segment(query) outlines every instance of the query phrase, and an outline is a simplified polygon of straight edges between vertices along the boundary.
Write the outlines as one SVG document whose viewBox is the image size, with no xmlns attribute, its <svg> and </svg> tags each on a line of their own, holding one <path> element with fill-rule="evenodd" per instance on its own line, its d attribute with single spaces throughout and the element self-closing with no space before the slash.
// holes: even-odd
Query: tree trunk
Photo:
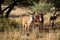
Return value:
<svg viewBox="0 0 60 40">
<path fill-rule="evenodd" d="M 1 5 L 3 4 L 4 0 L 0 0 L 0 14 L 3 14 Z"/>
<path fill-rule="evenodd" d="M 9 15 L 12 10 L 17 3 L 15 3 L 17 2 L 13 3 L 11 7 L 9 9 L 6 14 L 6 17 L 7 19 Z"/>
</svg>

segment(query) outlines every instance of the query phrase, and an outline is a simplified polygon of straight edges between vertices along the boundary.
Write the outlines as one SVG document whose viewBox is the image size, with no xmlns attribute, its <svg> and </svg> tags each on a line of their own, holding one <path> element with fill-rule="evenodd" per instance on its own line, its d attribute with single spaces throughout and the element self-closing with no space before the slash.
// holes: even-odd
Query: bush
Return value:
<svg viewBox="0 0 60 40">
<path fill-rule="evenodd" d="M 49 12 L 52 7 L 53 6 L 49 3 L 50 4 L 43 2 L 41 3 L 34 3 L 35 6 L 32 8 L 32 11 L 35 12 L 45 13 Z"/>
<path fill-rule="evenodd" d="M 11 30 L 15 28 L 19 28 L 19 24 L 16 22 L 15 21 L 15 20 L 3 18 L 1 19 L 0 20 L 0 31 L 4 30 L 5 28 L 6 30 L 10 28 Z"/>
</svg>

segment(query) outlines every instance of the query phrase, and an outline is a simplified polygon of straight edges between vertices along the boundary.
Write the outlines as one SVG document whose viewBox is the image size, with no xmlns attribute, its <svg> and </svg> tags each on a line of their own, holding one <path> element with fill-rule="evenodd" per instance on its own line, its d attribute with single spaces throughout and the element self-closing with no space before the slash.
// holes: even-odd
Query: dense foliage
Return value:
<svg viewBox="0 0 60 40">
<path fill-rule="evenodd" d="M 44 3 L 37 3 L 33 4 L 35 5 L 32 9 L 33 12 L 38 12 L 45 13 L 50 11 L 50 10 L 53 6 L 49 3 L 50 4 L 46 3 L 42 2 Z"/>
<path fill-rule="evenodd" d="M 55 8 L 60 8 L 60 0 L 52 0 L 49 2 L 53 4 Z"/>
</svg>

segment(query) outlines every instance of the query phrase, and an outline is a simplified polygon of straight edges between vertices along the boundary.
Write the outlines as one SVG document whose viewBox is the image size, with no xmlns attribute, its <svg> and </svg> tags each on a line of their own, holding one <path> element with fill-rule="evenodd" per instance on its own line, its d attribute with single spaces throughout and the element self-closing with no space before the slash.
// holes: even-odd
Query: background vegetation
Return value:
<svg viewBox="0 0 60 40">
<path fill-rule="evenodd" d="M 56 32 L 54 33 L 54 30 L 49 30 L 49 32 L 47 32 L 45 30 L 43 32 L 38 32 L 38 30 L 37 29 L 35 30 L 34 28 L 32 32 L 27 32 L 23 30 L 22 23 L 21 22 L 17 23 L 16 21 L 8 18 L 6 18 L 4 17 L 4 18 L 0 18 L 0 40 L 60 40 L 60 30 L 55 30 Z M 27 8 L 31 6 L 31 10 L 32 10 L 32 12 L 41 12 L 41 13 L 47 13 L 47 12 L 50 12 L 50 10 L 52 7 L 55 7 L 55 8 L 60 8 L 59 4 L 60 5 L 60 0 L 26 0 L 26 1 L 24 0 L 19 1 L 18 5 L 23 5 L 23 7 L 27 7 Z M 57 26 L 58 26 L 58 23 L 57 23 Z M 60 27 L 60 24 L 59 24 L 59 27 Z M 28 5 L 29 5 L 29 6 Z M 57 5 L 57 6 L 56 6 Z M 32 6 L 33 6 L 33 7 Z M 60 23 L 60 22 L 59 23 Z M 46 29 L 47 30 L 47 29 Z"/>
</svg>

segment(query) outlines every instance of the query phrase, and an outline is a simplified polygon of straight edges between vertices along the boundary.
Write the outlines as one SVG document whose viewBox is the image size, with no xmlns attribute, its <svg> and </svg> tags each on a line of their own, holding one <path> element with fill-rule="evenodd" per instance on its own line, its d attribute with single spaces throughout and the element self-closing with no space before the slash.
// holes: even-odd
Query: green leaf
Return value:
<svg viewBox="0 0 60 40">
<path fill-rule="evenodd" d="M 32 9 L 33 12 L 39 12 L 44 13 L 49 12 L 52 7 L 52 5 L 51 4 L 43 3 L 36 3 L 33 5 L 35 5 Z"/>
</svg>

